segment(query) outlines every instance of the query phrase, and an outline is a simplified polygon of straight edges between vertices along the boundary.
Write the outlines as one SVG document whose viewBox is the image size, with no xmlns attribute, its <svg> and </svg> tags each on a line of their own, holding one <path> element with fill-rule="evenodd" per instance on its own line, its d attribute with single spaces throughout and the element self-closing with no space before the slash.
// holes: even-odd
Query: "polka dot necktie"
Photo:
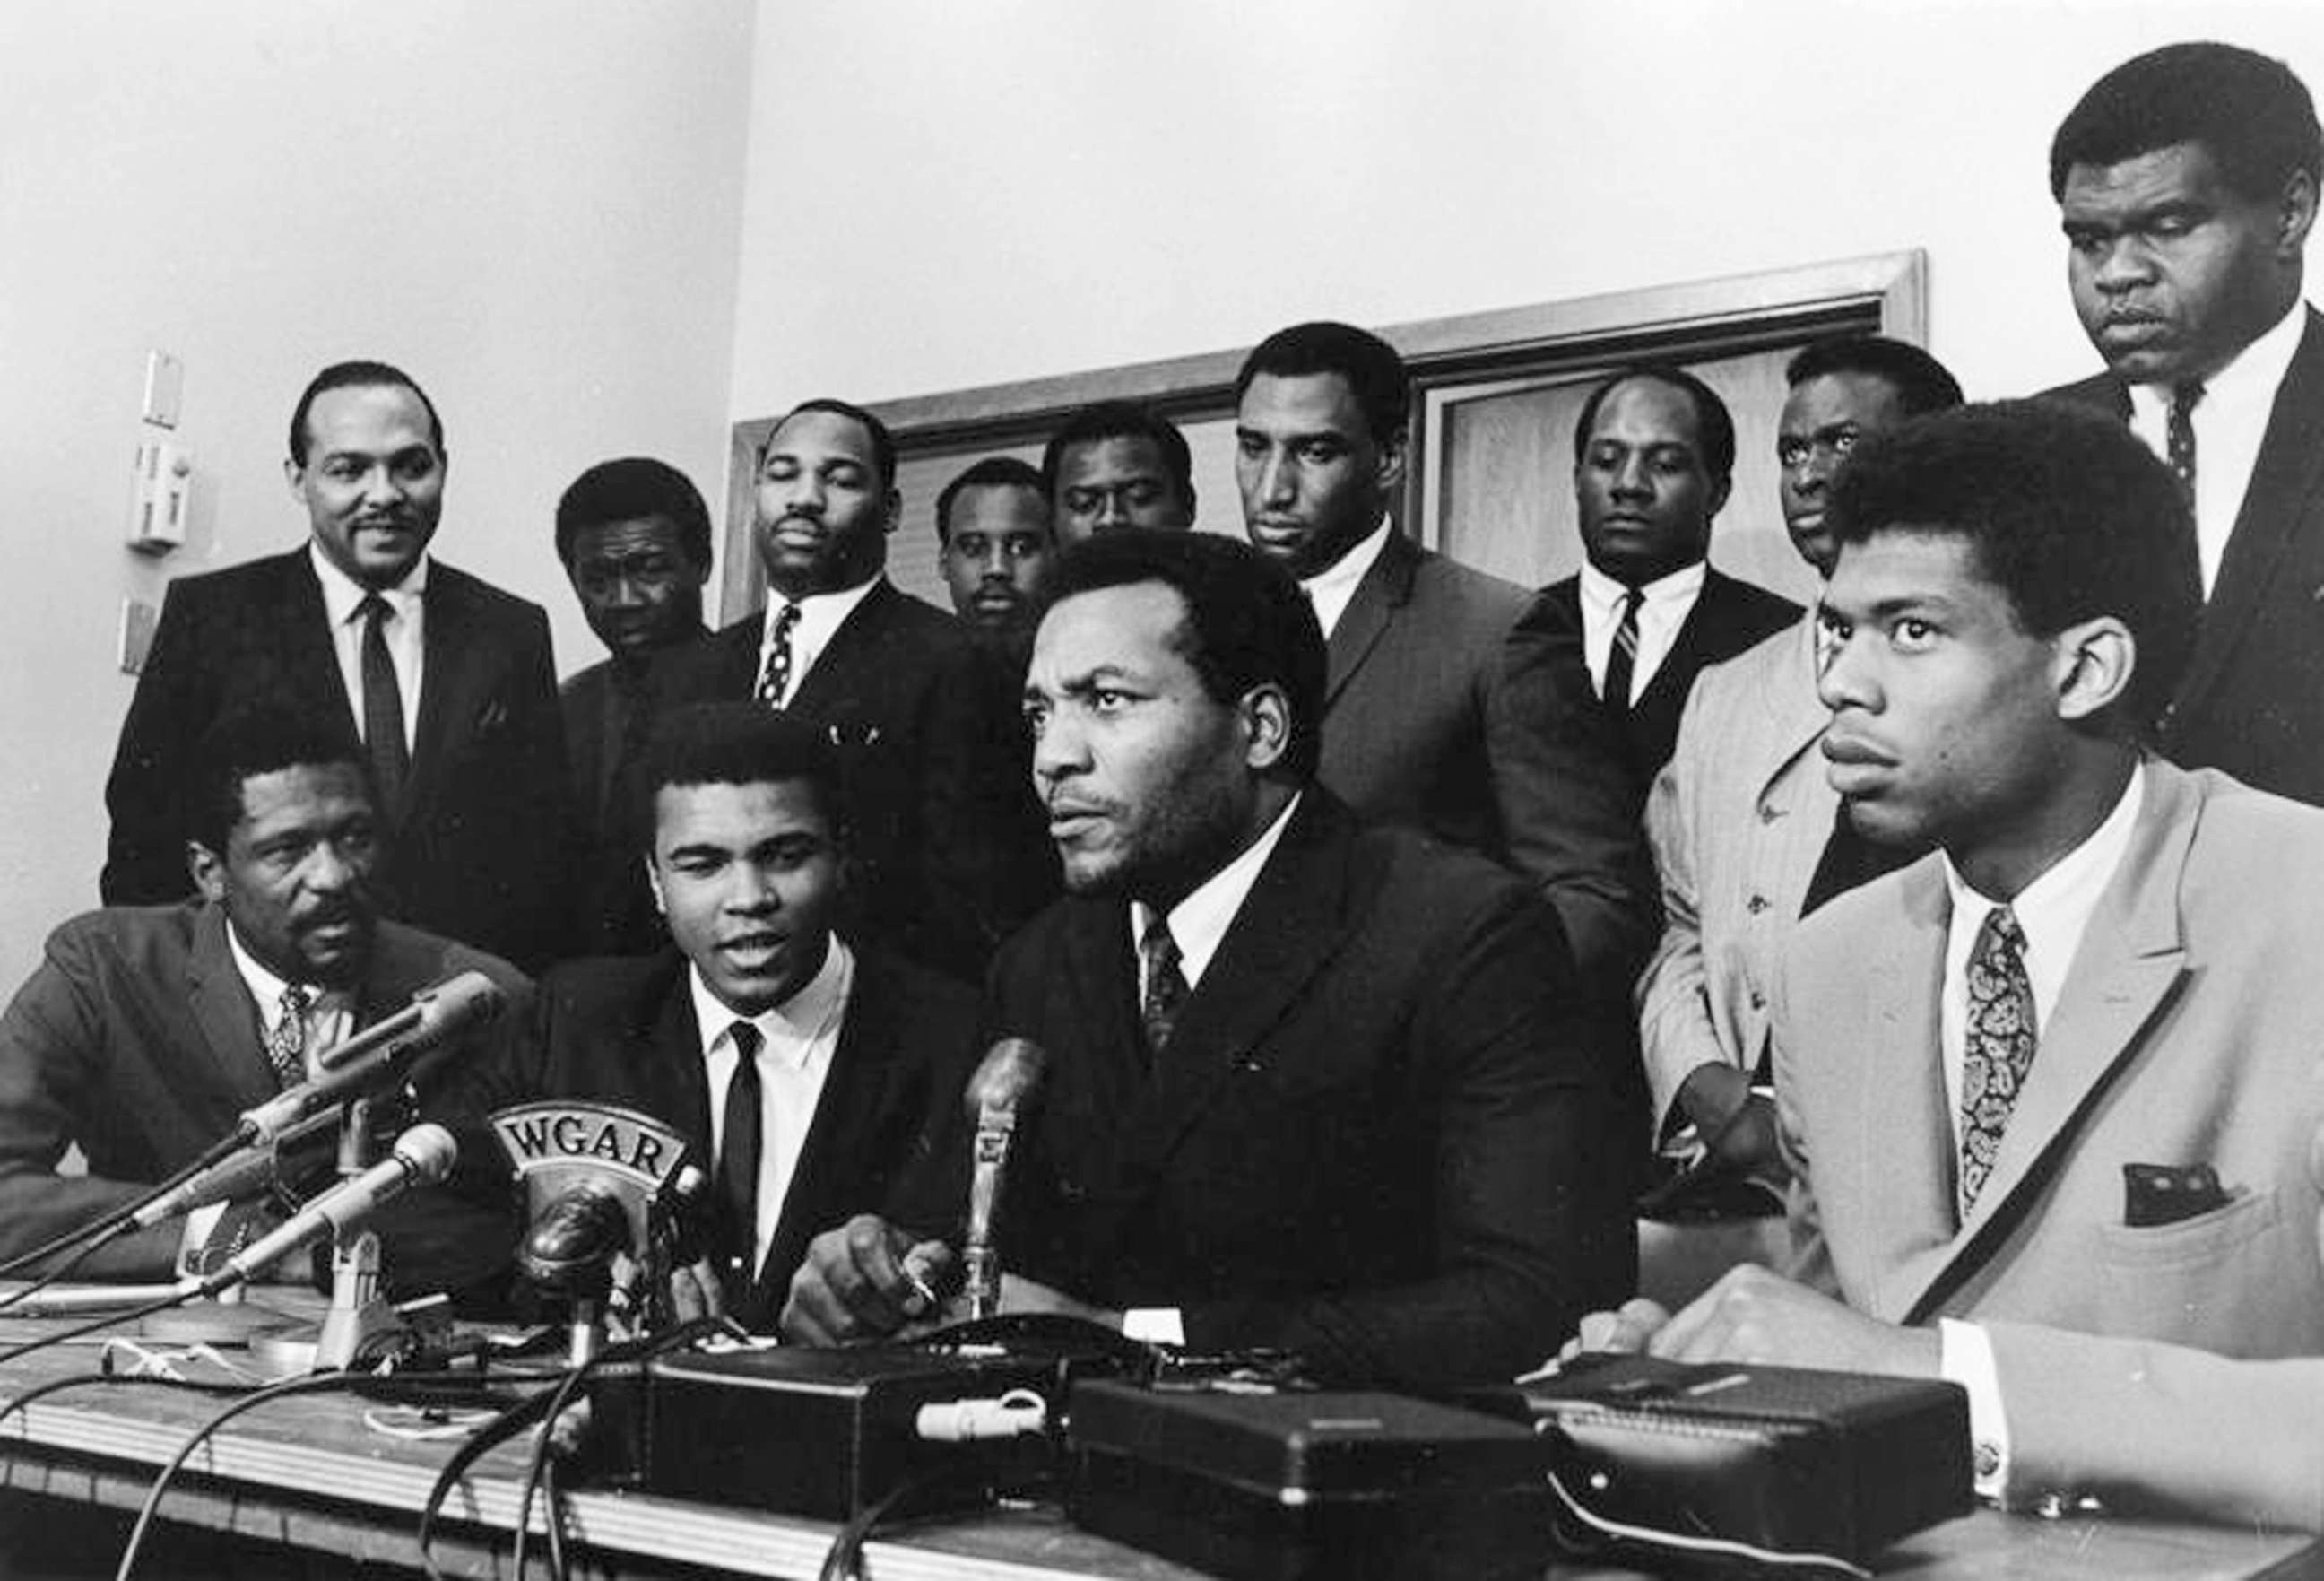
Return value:
<svg viewBox="0 0 2324 1581">
<path fill-rule="evenodd" d="M 786 601 L 775 619 L 770 644 L 756 690 L 756 699 L 772 708 L 783 708 L 793 666 L 792 634 L 802 615 L 799 605 Z"/>
<path fill-rule="evenodd" d="M 2190 513 L 2195 509 L 2197 445 L 2191 413 L 2206 392 L 2200 381 L 2190 381 L 2173 386 L 2166 429 L 2166 459 L 2180 485 L 2182 498 Z"/>
</svg>

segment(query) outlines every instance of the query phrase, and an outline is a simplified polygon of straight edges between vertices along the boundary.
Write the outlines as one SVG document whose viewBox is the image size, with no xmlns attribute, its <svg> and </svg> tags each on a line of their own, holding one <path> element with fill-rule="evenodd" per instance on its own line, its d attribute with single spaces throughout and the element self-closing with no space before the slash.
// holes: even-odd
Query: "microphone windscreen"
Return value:
<svg viewBox="0 0 2324 1581">
<path fill-rule="evenodd" d="M 1045 1075 L 1047 1057 L 1041 1046 L 1023 1038 L 1006 1038 L 994 1043 L 977 1067 L 964 1090 L 964 1104 L 972 1117 L 989 1110 L 1015 1111 L 1038 1086 Z"/>
</svg>

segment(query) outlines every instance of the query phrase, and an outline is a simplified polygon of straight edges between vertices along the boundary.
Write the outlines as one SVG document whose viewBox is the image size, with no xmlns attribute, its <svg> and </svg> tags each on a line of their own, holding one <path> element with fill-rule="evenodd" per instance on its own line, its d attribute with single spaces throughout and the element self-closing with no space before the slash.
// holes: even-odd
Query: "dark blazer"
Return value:
<svg viewBox="0 0 2324 1581">
<path fill-rule="evenodd" d="M 232 1131 L 241 1112 L 276 1094 L 279 1086 L 263 1051 L 259 1012 L 232 958 L 223 910 L 200 901 L 174 906 L 114 908 L 84 914 L 59 927 L 47 940 L 44 960 L 0 1017 L 0 1258 L 15 1254 L 122 1207 Z M 355 1010 L 359 1026 L 403 1008 L 415 990 L 465 970 L 484 971 L 512 996 L 502 1025 L 521 1019 L 530 985 L 507 963 L 448 940 L 383 921 Z M 115 1242 L 85 1266 L 97 1277 L 154 1280 L 171 1275 L 182 1225 L 177 1221 Z M 476 1033 L 435 1059 L 438 1070 L 474 1059 L 496 1033 Z M 86 1175 L 59 1176 L 55 1168 L 69 1145 L 78 1145 L 88 1162 Z M 391 1244 L 388 1269 L 408 1288 L 421 1288 L 423 1270 L 401 1266 Z"/>
<path fill-rule="evenodd" d="M 892 957 L 861 951 L 836 1050 L 768 1254 L 750 1291 L 729 1293 L 729 1310 L 750 1327 L 770 1330 L 811 1237 L 854 1215 L 881 1207 L 902 1170 L 927 1155 L 931 1134 L 960 1107 L 974 1050 L 975 993 Z M 444 1110 L 464 1134 L 463 1157 L 499 1160 L 498 1145 L 484 1134 L 485 1117 L 495 1109 L 547 1096 L 615 1103 L 652 1114 L 690 1138 L 706 1175 L 713 1170 L 708 1087 L 686 959 L 674 948 L 644 957 L 567 962 L 542 978 L 531 1027 L 506 1060 L 479 1069 L 447 1098 Z"/>
<path fill-rule="evenodd" d="M 1557 911 L 1586 975 L 1626 977 L 1651 938 L 1650 879 L 1627 780 L 1605 731 L 1570 729 L 1536 717 L 1554 698 L 1511 704 L 1504 645 L 1528 597 L 1520 587 L 1459 564 L 1392 532 L 1331 634 L 1320 780 L 1367 820 L 1406 824 L 1526 873 Z"/>
<path fill-rule="evenodd" d="M 430 561 L 425 603 L 424 668 L 405 810 L 393 823 L 376 883 L 385 910 L 397 919 L 535 967 L 561 952 L 568 921 L 566 883 L 569 830 L 564 751 L 545 613 L 440 561 Z M 343 729 L 359 752 L 360 730 L 337 666 L 319 583 L 304 548 L 172 583 L 123 728 L 106 793 L 113 825 L 100 890 L 108 905 L 176 901 L 191 891 L 184 851 L 189 824 L 179 798 L 192 784 L 198 738 L 217 717 L 237 704 L 270 696 Z"/>
<path fill-rule="evenodd" d="M 1707 566 L 1704 584 L 1667 654 L 1629 710 L 1616 720 L 1630 779 L 1634 818 L 1649 786 L 1674 750 L 1681 716 L 1696 676 L 1707 666 L 1735 657 L 1802 618 L 1802 606 L 1759 586 L 1732 578 Z M 1582 641 L 1583 623 L 1577 574 L 1541 589 L 1511 639 L 1517 646 Z"/>
<path fill-rule="evenodd" d="M 955 618 L 899 591 L 882 578 L 843 623 L 800 683 L 788 710 L 826 725 L 839 751 L 856 878 L 850 935 L 896 949 L 943 972 L 974 978 L 1001 938 L 1056 891 L 1056 864 L 1029 778 L 1029 749 L 996 666 Z M 659 707 L 753 696 L 764 620 L 755 612 L 703 643 L 657 661 L 654 683 Z"/>
<path fill-rule="evenodd" d="M 558 698 L 567 755 L 569 800 L 574 809 L 576 849 L 575 954 L 590 956 L 649 954 L 667 945 L 669 938 L 644 878 L 642 857 L 649 843 L 642 809 L 632 803 L 637 789 L 627 772 L 632 757 L 645 744 L 656 708 L 649 662 L 626 671 L 610 658 L 570 676 L 560 685 Z M 708 639 L 708 630 L 701 627 L 681 647 Z"/>
<path fill-rule="evenodd" d="M 2312 309 L 2276 401 L 2209 598 L 2194 654 L 2163 721 L 2160 744 L 2168 756 L 2189 767 L 2217 767 L 2252 786 L 2315 804 L 2324 804 L 2324 710 L 2316 690 L 2324 672 L 2324 318 Z M 2104 374 L 2044 393 L 2043 398 L 2064 400 L 2130 419 L 2129 395 L 2118 380 Z"/>
<path fill-rule="evenodd" d="M 1506 1376 L 1553 1352 L 1583 1312 L 1631 1293 L 1636 1264 L 1621 1150 L 1642 1132 L 1635 1117 L 1617 1114 L 1603 1062 L 1612 1041 L 1599 1002 L 1582 993 L 1554 920 L 1521 880 L 1405 829 L 1363 827 L 1325 790 L 1311 787 L 1179 1017 L 1157 1070 L 1146 1074 L 1126 901 L 1068 897 L 1006 945 L 987 985 L 986 1032 L 1030 1038 L 1051 1057 L 1038 1114 L 1020 1137 L 1002 1216 L 1009 1268 L 1105 1307 L 1178 1307 L 1192 1346 L 1288 1345 L 1337 1373 L 1412 1383 Z M 958 1198 L 946 1193 L 906 1207 L 933 1228 Z M 967 1138 L 949 1149 L 957 1181 Z"/>
</svg>

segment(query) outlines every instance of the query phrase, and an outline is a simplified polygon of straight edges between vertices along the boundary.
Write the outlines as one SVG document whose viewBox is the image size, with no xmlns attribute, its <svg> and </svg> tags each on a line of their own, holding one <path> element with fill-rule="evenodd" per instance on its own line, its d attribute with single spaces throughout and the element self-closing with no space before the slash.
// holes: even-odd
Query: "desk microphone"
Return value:
<svg viewBox="0 0 2324 1581">
<path fill-rule="evenodd" d="M 337 1113 L 326 1107 L 284 1128 L 275 1141 L 246 1144 L 140 1207 L 129 1217 L 129 1231 L 142 1231 L 209 1204 L 251 1197 L 272 1184 L 280 1149 L 296 1144 L 337 1124 Z"/>
<path fill-rule="evenodd" d="M 328 1234 L 347 1230 L 410 1188 L 438 1183 L 450 1174 L 457 1160 L 457 1145 L 450 1132 L 439 1124 L 426 1122 L 399 1134 L 389 1158 L 317 1197 L 284 1223 L 229 1259 L 223 1267 L 191 1285 L 199 1295 L 209 1296 L 249 1280 L 283 1256 Z"/>
<path fill-rule="evenodd" d="M 998 1312 L 1001 1269 L 993 1232 L 1016 1123 L 1020 1109 L 1038 1089 L 1045 1075 L 1047 1055 L 1039 1046 L 1025 1039 L 1009 1038 L 996 1042 L 977 1067 L 964 1091 L 964 1104 L 975 1124 L 964 1258 L 969 1317 L 974 1320 Z"/>
<path fill-rule="evenodd" d="M 451 1038 L 493 1020 L 506 1005 L 503 992 L 481 972 L 469 971 L 417 992 L 409 1006 L 323 1052 L 317 1059 L 320 1073 L 242 1114 L 235 1142 L 244 1144 L 278 1141 L 303 1120 L 347 1098 L 362 1096 L 401 1077 L 418 1058 Z"/>
</svg>

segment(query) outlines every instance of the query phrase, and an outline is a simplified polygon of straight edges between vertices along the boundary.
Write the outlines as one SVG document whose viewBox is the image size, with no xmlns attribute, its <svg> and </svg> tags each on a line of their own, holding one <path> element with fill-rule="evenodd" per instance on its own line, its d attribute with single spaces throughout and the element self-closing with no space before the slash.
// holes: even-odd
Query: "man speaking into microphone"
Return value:
<svg viewBox="0 0 2324 1581">
<path fill-rule="evenodd" d="M 525 978 L 502 959 L 379 917 L 371 883 L 380 837 L 365 766 L 346 739 L 293 713 L 254 703 L 222 717 L 204 734 L 189 796 L 189 864 L 198 895 L 180 905 L 106 908 L 72 919 L 51 934 L 43 961 L 0 1017 L 0 1259 L 109 1217 L 236 1128 L 239 1116 L 321 1075 L 320 1057 L 408 1006 L 416 992 L 459 973 L 480 973 L 513 1003 L 530 992 Z M 169 1277 L 184 1250 L 206 1268 L 265 1227 L 266 1203 L 212 1205 L 111 1242 L 83 1267 L 90 1277 L 144 1281 Z M 405 1234 L 388 1234 L 387 1272 L 403 1289 L 464 1283 L 484 1275 L 506 1247 L 449 1207 L 394 1216 Z M 437 1069 L 471 1058 L 483 1033 L 456 1034 L 431 1060 Z M 57 1172 L 69 1146 L 85 1156 L 86 1174 Z M 328 1175 L 327 1135 L 316 1160 Z"/>
<path fill-rule="evenodd" d="M 1620 1042 L 1580 984 L 1556 920 L 1517 878 L 1413 832 L 1362 825 L 1314 777 L 1326 668 L 1318 623 L 1290 577 L 1244 545 L 1210 535 L 1128 533 L 1077 544 L 1063 559 L 1024 688 L 1033 767 L 1070 893 L 1002 948 L 988 984 L 984 1031 L 1045 1049 L 1046 1077 L 1019 1104 L 994 1231 L 1001 1311 L 1063 1310 L 1144 1336 L 1203 1347 L 1288 1346 L 1335 1374 L 1415 1385 L 1509 1375 L 1592 1294 L 1632 1287 L 1634 1232 L 1622 1188 L 1643 1123 L 1621 1111 L 1607 1062 Z M 880 1218 L 862 1216 L 817 1238 L 791 1290 L 784 1328 L 810 1342 L 853 1339 L 930 1316 L 928 1294 L 949 1276 L 976 1116 L 955 1105 L 956 1137 Z"/>
</svg>

